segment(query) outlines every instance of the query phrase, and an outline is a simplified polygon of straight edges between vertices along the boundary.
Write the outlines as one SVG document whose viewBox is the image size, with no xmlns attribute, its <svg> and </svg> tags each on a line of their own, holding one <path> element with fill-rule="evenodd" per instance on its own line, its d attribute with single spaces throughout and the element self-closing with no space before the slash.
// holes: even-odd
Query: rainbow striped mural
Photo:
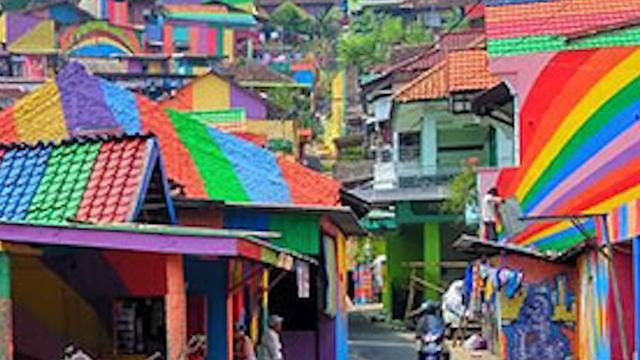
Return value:
<svg viewBox="0 0 640 360">
<path fill-rule="evenodd" d="M 521 162 L 519 168 L 502 171 L 496 181 L 503 196 L 514 196 L 520 202 L 523 212 L 530 215 L 559 215 L 605 213 L 615 212 L 609 230 L 612 240 L 624 239 L 638 234 L 639 224 L 637 200 L 640 196 L 640 108 L 637 96 L 640 85 L 640 47 L 618 47 L 614 48 L 573 51 L 494 59 L 493 66 L 499 73 L 503 69 L 517 67 L 524 70 L 514 78 L 505 77 L 518 83 L 517 92 L 522 100 L 520 108 L 520 138 Z M 583 236 L 568 222 L 533 223 L 523 232 L 508 240 L 526 246 L 534 246 L 542 250 L 563 250 L 582 240 Z M 585 225 L 589 231 L 596 232 L 596 222 L 590 219 Z"/>
<path fill-rule="evenodd" d="M 69 55 L 93 57 L 106 57 L 116 54 L 136 54 L 142 52 L 142 47 L 140 39 L 140 34 L 131 28 L 120 27 L 104 21 L 95 20 L 86 22 L 66 28 L 59 38 L 59 45 L 61 50 Z"/>
<path fill-rule="evenodd" d="M 608 311 L 609 283 L 609 277 L 606 260 L 595 252 L 582 257 L 578 263 L 578 271 L 580 275 L 580 304 L 578 318 L 579 324 L 591 324 L 587 326 L 580 326 L 578 336 L 578 348 L 577 359 L 610 359 L 611 349 L 609 321 L 612 314 Z"/>
<path fill-rule="evenodd" d="M 80 64 L 71 63 L 58 76 L 0 113 L 0 142 L 58 140 L 79 135 L 101 133 L 119 133 L 134 134 L 142 132 L 151 132 L 157 136 L 168 177 L 183 187 L 186 197 L 265 203 L 280 203 L 334 205 L 339 203 L 339 183 L 315 172 L 294 161 L 276 155 L 264 149 L 201 123 L 180 117 L 169 117 L 158 104 L 138 94 L 133 93 L 105 80 L 88 74 Z"/>
</svg>

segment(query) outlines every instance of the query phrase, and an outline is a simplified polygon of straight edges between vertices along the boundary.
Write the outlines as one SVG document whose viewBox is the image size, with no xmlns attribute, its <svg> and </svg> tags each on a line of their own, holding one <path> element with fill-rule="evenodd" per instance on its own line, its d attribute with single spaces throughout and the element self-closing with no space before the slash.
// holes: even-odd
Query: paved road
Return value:
<svg viewBox="0 0 640 360">
<path fill-rule="evenodd" d="M 411 340 L 411 335 L 395 331 L 385 324 L 371 322 L 365 313 L 358 312 L 354 312 L 349 315 L 349 326 L 350 337 L 349 342 L 350 356 L 350 360 L 415 360 L 416 356 L 413 343 Z"/>
</svg>

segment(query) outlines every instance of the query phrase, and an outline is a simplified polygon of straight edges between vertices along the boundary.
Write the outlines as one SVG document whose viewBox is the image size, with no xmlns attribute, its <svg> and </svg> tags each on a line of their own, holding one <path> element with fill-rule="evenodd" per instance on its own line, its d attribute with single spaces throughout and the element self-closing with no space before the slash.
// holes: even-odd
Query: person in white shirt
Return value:
<svg viewBox="0 0 640 360">
<path fill-rule="evenodd" d="M 495 187 L 491 187 L 485 195 L 482 201 L 482 206 L 481 211 L 482 219 L 484 227 L 484 235 L 485 240 L 494 241 L 498 240 L 496 227 L 497 219 L 498 206 L 503 202 L 502 198 L 498 196 L 498 191 Z"/>
<path fill-rule="evenodd" d="M 282 345 L 281 341 L 280 336 L 282 329 L 283 318 L 277 315 L 271 315 L 268 320 L 268 327 L 264 333 L 262 337 L 262 345 L 264 352 L 264 360 L 284 360 L 282 349 Z"/>
</svg>

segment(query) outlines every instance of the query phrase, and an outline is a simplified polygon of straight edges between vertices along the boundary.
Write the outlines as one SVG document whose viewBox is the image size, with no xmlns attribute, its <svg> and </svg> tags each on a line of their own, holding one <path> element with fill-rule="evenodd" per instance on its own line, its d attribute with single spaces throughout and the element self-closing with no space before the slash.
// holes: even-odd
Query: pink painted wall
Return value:
<svg viewBox="0 0 640 360">
<path fill-rule="evenodd" d="M 614 264 L 621 294 L 621 300 L 623 312 L 624 327 L 629 351 L 632 355 L 635 350 L 635 312 L 633 278 L 632 255 L 620 252 L 614 252 L 613 263 Z M 608 302 L 608 313 L 612 315 L 610 316 L 611 342 L 611 359 L 623 359 L 620 333 L 618 330 L 618 324 L 615 305 L 612 293 L 611 292 Z M 614 288 L 611 285 L 610 290 Z"/>
</svg>

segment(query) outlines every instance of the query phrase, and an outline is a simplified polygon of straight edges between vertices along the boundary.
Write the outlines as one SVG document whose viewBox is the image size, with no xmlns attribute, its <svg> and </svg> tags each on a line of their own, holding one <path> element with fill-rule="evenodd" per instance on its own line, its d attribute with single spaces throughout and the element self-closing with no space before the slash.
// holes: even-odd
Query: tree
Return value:
<svg viewBox="0 0 640 360">
<path fill-rule="evenodd" d="M 282 30 L 284 39 L 287 42 L 293 42 L 295 35 L 311 35 L 313 31 L 313 17 L 308 14 L 301 8 L 290 1 L 286 1 L 276 8 L 271 15 L 269 19 L 269 25 Z"/>
<path fill-rule="evenodd" d="M 307 51 L 315 52 L 316 56 L 318 68 L 322 69 L 335 68 L 335 63 L 337 44 L 342 28 L 342 20 L 344 15 L 340 9 L 336 7 L 332 7 L 327 10 L 320 13 L 314 18 L 313 26 L 312 40 L 308 43 L 310 47 Z"/>
<path fill-rule="evenodd" d="M 423 24 L 418 20 L 408 23 L 405 27 L 402 18 L 384 14 L 377 15 L 371 10 L 367 10 L 352 20 L 348 31 L 341 36 L 338 46 L 338 59 L 340 64 L 346 67 L 353 66 L 359 69 L 363 69 L 375 64 L 382 63 L 389 60 L 392 47 L 398 44 L 405 43 L 414 44 L 432 42 L 432 37 Z"/>
<path fill-rule="evenodd" d="M 449 184 L 449 198 L 441 204 L 441 211 L 447 213 L 458 215 L 464 215 L 467 206 L 472 204 L 477 200 L 476 181 L 477 175 L 475 166 L 474 166 L 472 161 L 463 163 L 461 171 Z"/>
<path fill-rule="evenodd" d="M 433 35 L 431 31 L 428 31 L 420 20 L 416 20 L 407 24 L 404 30 L 404 42 L 408 44 L 424 44 L 433 42 Z"/>
<path fill-rule="evenodd" d="M 313 117 L 311 110 L 310 98 L 308 96 L 302 95 L 298 89 L 282 87 L 283 88 L 274 88 L 267 91 L 267 99 L 276 106 L 279 110 L 275 116 L 281 119 L 291 119 L 295 121 L 297 126 L 301 128 L 307 128 L 312 126 Z"/>
</svg>

